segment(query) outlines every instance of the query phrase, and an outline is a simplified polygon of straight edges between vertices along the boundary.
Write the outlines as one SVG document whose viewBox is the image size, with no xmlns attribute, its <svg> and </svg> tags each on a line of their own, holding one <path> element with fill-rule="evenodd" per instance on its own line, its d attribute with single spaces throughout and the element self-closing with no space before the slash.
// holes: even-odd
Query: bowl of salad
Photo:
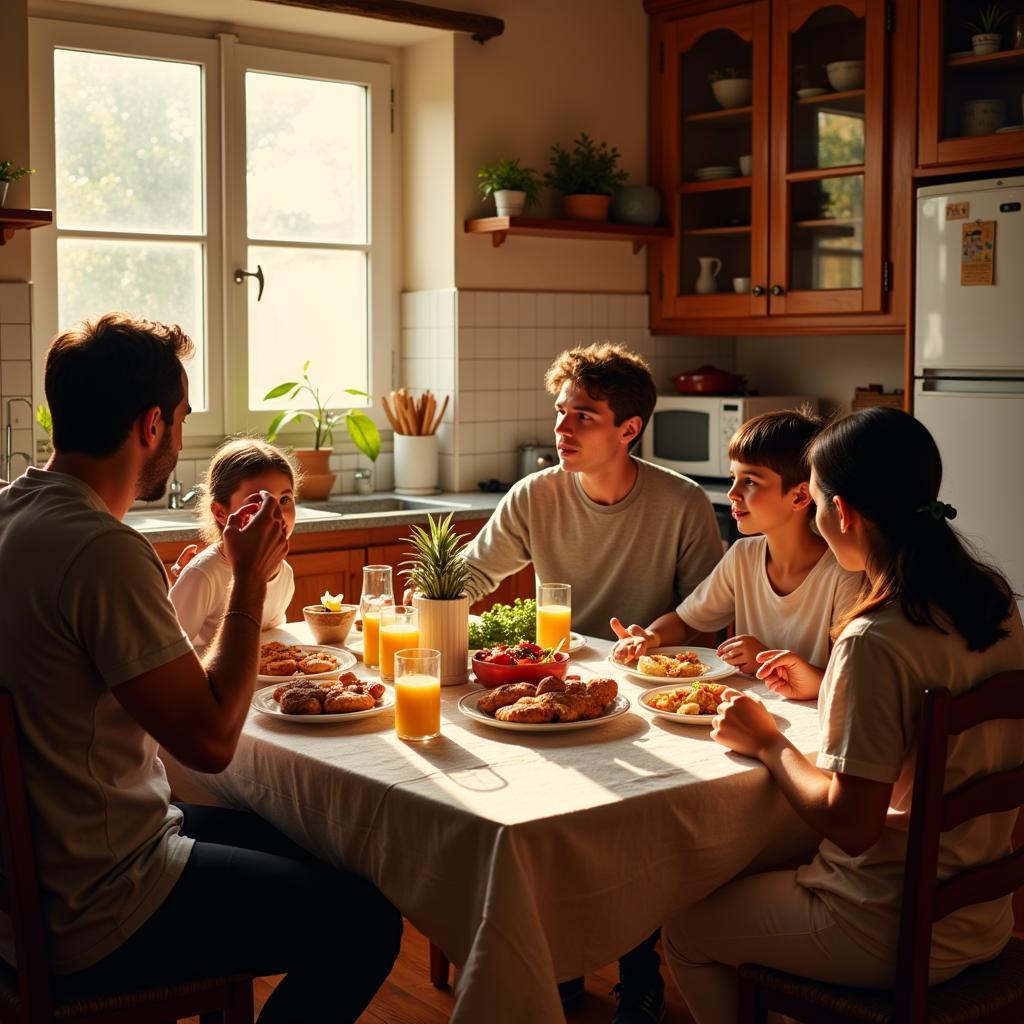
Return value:
<svg viewBox="0 0 1024 1024">
<path fill-rule="evenodd" d="M 565 678 L 571 658 L 567 653 L 546 650 L 529 641 L 520 641 L 513 644 L 499 643 L 476 652 L 472 659 L 472 668 L 478 682 L 486 687 L 491 688 L 510 683 L 523 682 L 537 683 L 549 676 Z"/>
</svg>

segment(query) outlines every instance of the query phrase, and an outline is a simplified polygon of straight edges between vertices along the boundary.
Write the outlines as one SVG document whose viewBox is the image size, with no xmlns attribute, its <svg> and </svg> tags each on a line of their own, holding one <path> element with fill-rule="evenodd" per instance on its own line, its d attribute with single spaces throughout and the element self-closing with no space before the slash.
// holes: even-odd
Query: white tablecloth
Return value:
<svg viewBox="0 0 1024 1024">
<path fill-rule="evenodd" d="M 632 706 L 628 714 L 591 728 L 548 735 L 502 731 L 465 719 L 455 705 L 470 686 L 443 689 L 441 738 L 422 745 L 398 740 L 391 712 L 335 726 L 304 725 L 251 712 L 230 768 L 214 777 L 168 768 L 177 793 L 193 797 L 196 782 L 222 802 L 253 809 L 328 861 L 347 866 L 373 880 L 392 902 L 459 967 L 453 1022 L 555 1022 L 563 1020 L 554 982 L 598 969 L 632 948 L 656 929 L 670 911 L 693 902 L 750 867 L 767 867 L 814 848 L 813 839 L 758 762 L 734 755 L 710 740 L 706 726 L 676 724 L 649 714 L 636 703 L 643 686 L 603 660 L 611 644 L 596 640 L 573 656 L 573 669 L 584 675 L 614 675 Z M 731 681 L 764 694 L 787 736 L 805 753 L 816 751 L 818 732 L 815 705 L 782 701 L 751 680 L 738 676 Z M 276 637 L 310 643 L 304 623 L 273 633 Z"/>
</svg>

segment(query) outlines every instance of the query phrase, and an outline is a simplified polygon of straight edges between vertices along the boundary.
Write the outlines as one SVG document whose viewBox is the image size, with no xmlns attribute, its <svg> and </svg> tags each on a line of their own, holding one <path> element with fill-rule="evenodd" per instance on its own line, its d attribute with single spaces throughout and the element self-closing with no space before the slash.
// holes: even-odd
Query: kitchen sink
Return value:
<svg viewBox="0 0 1024 1024">
<path fill-rule="evenodd" d="M 141 532 L 156 530 L 176 529 L 183 530 L 198 528 L 194 508 L 178 509 L 143 508 L 128 511 L 124 517 L 124 523 Z"/>
<path fill-rule="evenodd" d="M 344 496 L 320 502 L 304 502 L 299 505 L 299 511 L 306 509 L 330 512 L 344 516 L 362 516 L 380 514 L 393 514 L 397 512 L 441 513 L 468 508 L 470 506 L 451 502 L 441 502 L 428 499 L 387 496 L 374 496 L 360 497 Z"/>
</svg>

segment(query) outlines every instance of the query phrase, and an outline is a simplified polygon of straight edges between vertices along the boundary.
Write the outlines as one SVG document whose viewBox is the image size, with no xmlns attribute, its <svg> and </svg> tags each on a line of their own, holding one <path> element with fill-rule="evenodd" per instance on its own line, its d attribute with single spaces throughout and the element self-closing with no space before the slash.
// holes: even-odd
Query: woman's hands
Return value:
<svg viewBox="0 0 1024 1024">
<path fill-rule="evenodd" d="M 711 737 L 717 742 L 740 754 L 764 760 L 764 755 L 773 744 L 784 740 L 774 719 L 758 698 L 728 687 L 723 693 L 723 698 L 712 726 Z"/>
<path fill-rule="evenodd" d="M 661 638 L 658 633 L 635 624 L 625 627 L 618 618 L 614 617 L 610 621 L 611 627 L 618 638 L 611 651 L 611 658 L 614 662 L 625 665 L 635 662 L 650 649 L 662 646 Z"/>
<path fill-rule="evenodd" d="M 755 656 L 758 664 L 756 672 L 757 678 L 763 681 L 769 689 L 791 700 L 811 700 L 817 698 L 823 676 L 822 670 L 812 665 L 792 651 L 786 650 L 763 650 Z"/>
</svg>

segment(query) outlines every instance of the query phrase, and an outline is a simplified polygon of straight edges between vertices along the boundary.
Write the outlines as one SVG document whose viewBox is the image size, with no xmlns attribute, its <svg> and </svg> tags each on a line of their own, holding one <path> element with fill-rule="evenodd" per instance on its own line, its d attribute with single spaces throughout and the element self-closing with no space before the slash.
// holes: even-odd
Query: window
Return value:
<svg viewBox="0 0 1024 1024">
<path fill-rule="evenodd" d="M 345 387 L 380 393 L 389 389 L 393 329 L 390 224 L 389 66 L 245 46 L 229 35 L 215 41 L 47 21 L 32 21 L 32 161 L 41 169 L 33 198 L 55 209 L 55 227 L 32 246 L 39 345 L 77 320 L 116 308 L 182 325 L 198 345 L 188 368 L 193 415 L 185 427 L 192 444 L 242 430 L 263 430 L 282 401 L 266 402 L 262 396 L 283 380 L 295 379 L 308 359 L 315 379 L 347 406 L 363 402 L 343 394 Z"/>
</svg>

